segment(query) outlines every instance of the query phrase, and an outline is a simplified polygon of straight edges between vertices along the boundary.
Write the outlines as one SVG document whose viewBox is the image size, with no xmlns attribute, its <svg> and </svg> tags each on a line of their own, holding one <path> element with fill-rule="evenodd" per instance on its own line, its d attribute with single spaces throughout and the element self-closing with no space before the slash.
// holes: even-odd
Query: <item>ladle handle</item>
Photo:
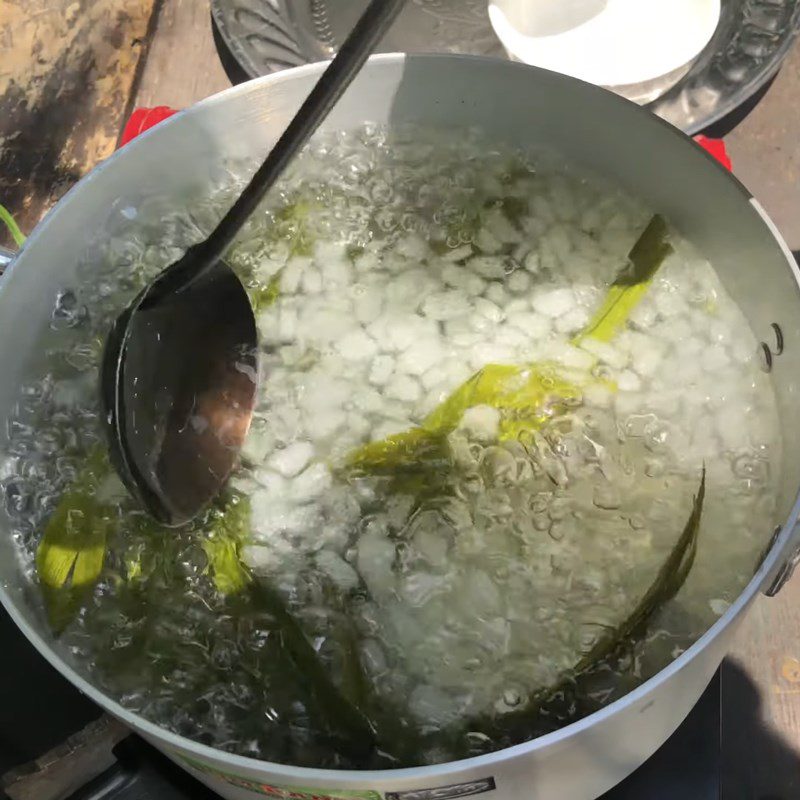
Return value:
<svg viewBox="0 0 800 800">
<path fill-rule="evenodd" d="M 395 19 L 405 0 L 372 0 L 337 53 L 263 163 L 239 197 L 208 238 L 199 246 L 205 249 L 201 274 L 223 255 L 241 228 L 267 192 L 275 183 L 290 162 L 311 136 L 344 92 Z"/>
</svg>

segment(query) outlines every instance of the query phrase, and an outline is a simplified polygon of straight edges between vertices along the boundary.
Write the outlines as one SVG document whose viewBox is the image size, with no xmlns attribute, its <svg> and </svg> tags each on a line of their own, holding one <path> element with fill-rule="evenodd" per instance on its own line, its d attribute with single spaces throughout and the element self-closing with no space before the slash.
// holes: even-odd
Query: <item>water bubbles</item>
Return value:
<svg viewBox="0 0 800 800">
<path fill-rule="evenodd" d="M 77 344 L 66 354 L 65 359 L 68 364 L 80 372 L 87 371 L 98 366 L 100 354 L 100 346 L 98 342 L 82 343 Z"/>
<path fill-rule="evenodd" d="M 13 518 L 21 518 L 28 514 L 32 507 L 32 496 L 23 483 L 16 480 L 9 480 L 2 487 L 5 511 Z"/>
<path fill-rule="evenodd" d="M 32 438 L 34 433 L 34 429 L 32 425 L 23 423 L 20 420 L 12 418 L 8 419 L 6 425 L 8 437 L 13 440 L 18 441 L 23 439 Z"/>
<path fill-rule="evenodd" d="M 553 522 L 548 531 L 550 538 L 557 542 L 560 542 L 574 534 L 576 527 L 574 520 L 562 520 L 560 521 Z"/>
<path fill-rule="evenodd" d="M 734 475 L 738 478 L 747 480 L 751 480 L 756 484 L 766 484 L 768 475 L 768 462 L 762 458 L 760 458 L 751 453 L 743 453 L 734 458 L 732 464 L 732 470 Z"/>
<path fill-rule="evenodd" d="M 666 470 L 666 465 L 663 459 L 653 457 L 645 459 L 644 471 L 646 476 L 653 478 L 657 478 L 663 476 Z"/>
<path fill-rule="evenodd" d="M 340 481 L 326 465 L 359 444 L 412 427 L 474 372 L 465 353 L 509 331 L 508 319 L 545 318 L 530 309 L 542 293 L 565 292 L 571 298 L 535 336 L 520 326 L 499 361 L 524 364 L 545 357 L 540 344 L 567 343 L 571 328 L 558 320 L 578 303 L 587 313 L 601 301 L 597 288 L 611 283 L 644 213 L 608 189 L 570 177 L 552 180 L 545 164 L 531 181 L 533 165 L 471 134 L 429 136 L 412 127 L 394 134 L 372 124 L 355 133 L 317 137 L 236 240 L 230 260 L 249 288 L 260 288 L 276 272 L 302 263 L 301 276 L 314 269 L 313 298 L 301 280 L 284 292 L 286 347 L 261 353 L 271 379 L 259 414 L 270 434 L 246 452 L 249 468 L 237 476 L 237 489 L 263 493 L 256 550 L 273 586 L 290 608 L 337 682 L 349 657 L 401 726 L 424 724 L 436 743 L 417 756 L 419 761 L 447 761 L 456 728 L 475 714 L 519 712 L 539 686 L 555 685 L 648 583 L 649 570 L 671 543 L 694 483 L 695 451 L 680 448 L 679 428 L 697 426 L 694 408 L 677 420 L 668 407 L 694 391 L 669 385 L 679 356 L 670 338 L 656 372 L 641 369 L 631 334 L 657 339 L 656 318 L 594 354 L 574 368 L 577 382 L 609 383 L 604 400 L 575 397 L 543 409 L 541 428 L 503 442 L 501 427 L 484 441 L 463 430 L 448 439 L 435 472 L 403 477 L 403 490 L 386 490 L 386 478 Z M 177 530 L 158 547 L 132 524 L 130 501 L 120 498 L 104 576 L 61 643 L 95 682 L 124 704 L 176 733 L 248 756 L 337 768 L 355 766 L 329 745 L 312 706 L 285 673 L 284 641 L 274 617 L 242 595 L 220 597 L 198 538 Z M 8 429 L 1 496 L 29 570 L 46 519 L 103 432 L 95 407 L 96 375 L 105 329 L 140 287 L 214 224 L 251 167 L 220 165 L 214 190 L 179 210 L 149 198 L 126 217 L 114 211 L 126 227 L 80 268 L 78 283 L 59 292 L 45 349 L 51 379 L 26 383 Z M 749 423 L 751 445 L 730 446 L 709 471 L 709 524 L 703 534 L 718 566 L 722 550 L 714 534 L 755 530 L 769 502 L 769 433 Z M 410 368 L 424 397 L 412 407 L 368 384 L 374 358 L 351 362 L 340 354 L 335 335 L 316 343 L 318 328 L 368 335 L 387 367 L 386 381 Z M 642 644 L 652 662 L 607 663 L 591 675 L 590 696 L 600 703 L 622 694 L 665 662 L 676 638 Z M 710 299 L 724 312 L 726 296 L 676 257 L 668 285 L 689 298 L 669 324 L 694 332 L 688 315 L 702 313 Z M 263 466 L 278 443 L 290 445 L 299 438 L 312 439 L 320 460 L 276 484 Z M 690 631 L 681 604 L 706 621 L 725 587 L 689 584 L 670 608 L 669 629 Z M 444 326 L 423 316 L 424 300 L 444 288 L 446 268 L 449 287 L 463 291 L 463 311 Z M 543 730 L 576 718 L 569 688 L 536 715 Z M 476 754 L 514 743 L 469 730 L 460 744 Z M 749 532 L 736 557 L 751 564 L 758 538 Z M 731 554 L 731 569 L 714 569 L 719 582 L 747 573 Z M 422 369 L 409 346 L 442 354 Z M 739 400 L 738 383 L 714 395 L 722 406 Z M 765 385 L 750 386 L 748 421 L 763 414 L 751 397 Z M 372 767 L 404 766 L 389 752 Z M 726 317 L 709 332 L 723 342 Z M 379 299 L 375 312 L 360 307 L 373 294 Z M 632 361 L 640 370 L 633 379 L 621 372 Z M 708 562 L 701 543 L 695 571 Z M 352 624 L 354 641 L 342 634 L 342 623 Z M 615 403 L 622 394 L 629 404 L 625 415 Z M 262 531 L 268 508 L 275 520 Z M 322 491 L 307 490 L 314 476 Z M 491 319 L 476 312 L 494 307 Z M 716 438 L 705 449 L 718 453 Z"/>
<path fill-rule="evenodd" d="M 622 498 L 619 488 L 609 483 L 603 483 L 595 487 L 593 495 L 593 502 L 595 506 L 602 509 L 611 510 L 618 509 L 622 503 Z"/>
<path fill-rule="evenodd" d="M 545 513 L 537 513 L 532 518 L 533 527 L 538 531 L 548 531 L 551 525 L 551 518 Z"/>
<path fill-rule="evenodd" d="M 78 326 L 86 320 L 88 313 L 86 306 L 80 304 L 75 293 L 71 290 L 63 290 L 57 294 L 52 314 L 53 326 L 57 328 L 62 326 L 70 328 Z"/>
<path fill-rule="evenodd" d="M 402 215 L 400 222 L 400 227 L 407 232 L 416 232 L 421 226 L 421 222 L 415 213 L 407 212 Z"/>
<path fill-rule="evenodd" d="M 521 704 L 522 700 L 522 695 L 520 691 L 514 688 L 508 688 L 503 693 L 503 700 L 507 706 L 513 708 Z"/>
<path fill-rule="evenodd" d="M 374 215 L 374 220 L 380 231 L 388 233 L 398 227 L 399 223 L 396 212 L 390 208 L 384 208 L 376 211 Z"/>
<path fill-rule="evenodd" d="M 7 446 L 8 454 L 15 456 L 25 456 L 34 451 L 35 451 L 35 447 L 33 443 L 20 439 L 14 439 Z"/>
<path fill-rule="evenodd" d="M 509 687 L 504 690 L 494 705 L 494 710 L 499 714 L 509 713 L 519 709 L 523 704 L 525 700 L 525 694 L 515 687 Z"/>
<path fill-rule="evenodd" d="M 51 429 L 40 430 L 37 436 L 38 447 L 41 453 L 46 456 L 50 456 L 55 454 L 61 450 L 63 445 L 62 438 L 59 431 Z"/>
<path fill-rule="evenodd" d="M 378 179 L 377 180 L 373 180 L 370 186 L 370 197 L 375 203 L 384 204 L 390 203 L 393 198 L 394 193 L 392 187 L 385 181 Z"/>
<path fill-rule="evenodd" d="M 670 429 L 668 425 L 657 421 L 656 423 L 649 425 L 645 431 L 645 447 L 650 451 L 654 453 L 663 453 L 667 451 L 670 441 Z"/>
</svg>

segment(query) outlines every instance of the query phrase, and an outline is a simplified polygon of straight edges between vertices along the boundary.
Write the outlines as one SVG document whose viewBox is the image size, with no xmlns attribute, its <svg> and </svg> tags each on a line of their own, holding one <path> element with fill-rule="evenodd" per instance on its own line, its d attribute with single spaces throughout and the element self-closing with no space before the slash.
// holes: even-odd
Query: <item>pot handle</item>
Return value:
<svg viewBox="0 0 800 800">
<path fill-rule="evenodd" d="M 2 275 L 5 270 L 11 263 L 16 256 L 16 252 L 4 247 L 0 246 L 0 275 Z"/>
<path fill-rule="evenodd" d="M 789 555 L 784 562 L 780 564 L 774 572 L 768 583 L 762 591 L 767 597 L 775 597 L 792 576 L 797 566 L 800 562 L 800 543 L 798 536 L 800 529 L 796 526 L 792 535 L 792 548 Z M 776 534 L 780 533 L 780 529 L 776 529 Z M 775 536 L 772 543 L 774 545 Z"/>
</svg>

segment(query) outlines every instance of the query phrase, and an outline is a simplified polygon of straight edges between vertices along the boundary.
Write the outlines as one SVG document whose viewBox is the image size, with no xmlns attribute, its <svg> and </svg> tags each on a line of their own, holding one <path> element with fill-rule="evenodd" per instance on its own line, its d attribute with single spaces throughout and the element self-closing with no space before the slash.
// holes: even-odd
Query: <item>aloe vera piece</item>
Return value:
<svg viewBox="0 0 800 800">
<path fill-rule="evenodd" d="M 583 331 L 572 340 L 576 344 L 590 337 L 605 342 L 611 341 L 625 323 L 633 310 L 647 291 L 656 272 L 666 258 L 674 251 L 668 240 L 668 225 L 662 216 L 655 215 L 630 251 L 629 264 L 609 289 L 602 305 Z"/>
</svg>

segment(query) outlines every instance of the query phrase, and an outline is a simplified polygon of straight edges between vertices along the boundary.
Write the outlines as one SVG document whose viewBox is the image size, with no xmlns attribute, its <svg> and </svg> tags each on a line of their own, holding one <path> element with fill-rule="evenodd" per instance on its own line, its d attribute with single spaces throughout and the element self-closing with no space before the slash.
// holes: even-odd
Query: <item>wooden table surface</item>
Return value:
<svg viewBox="0 0 800 800">
<path fill-rule="evenodd" d="M 213 43 L 207 0 L 0 0 L 0 201 L 17 215 L 23 228 L 28 230 L 63 191 L 112 151 L 127 115 L 134 106 L 168 105 L 179 109 L 230 85 Z M 776 598 L 760 597 L 737 635 L 725 680 L 736 684 L 738 703 L 746 702 L 750 728 L 740 730 L 736 718 L 723 728 L 723 741 L 729 741 L 724 798 L 800 799 L 800 571 Z M 793 249 L 800 250 L 800 181 L 796 181 L 800 152 L 800 82 L 800 49 L 797 45 L 766 95 L 746 119 L 726 137 L 735 170 L 779 223 Z M 754 719 L 759 733 L 752 735 Z"/>
</svg>

